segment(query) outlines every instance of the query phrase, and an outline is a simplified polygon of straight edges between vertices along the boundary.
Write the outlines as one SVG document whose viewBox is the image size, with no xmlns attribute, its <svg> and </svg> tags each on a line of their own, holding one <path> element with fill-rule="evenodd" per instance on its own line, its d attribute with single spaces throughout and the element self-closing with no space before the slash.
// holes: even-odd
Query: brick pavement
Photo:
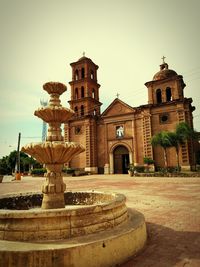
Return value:
<svg viewBox="0 0 200 267">
<path fill-rule="evenodd" d="M 120 267 L 200 267 L 200 178 L 156 178 L 130 177 L 127 175 L 90 175 L 92 176 L 72 177 L 68 177 L 64 178 L 69 190 L 88 190 L 93 189 L 107 191 L 121 192 L 127 196 L 127 206 L 136 209 L 144 214 L 147 224 L 149 237 L 146 248 L 137 256 L 131 259 Z M 5 177 L 2 184 L 0 184 L 0 195 L 8 193 L 40 191 L 44 178 L 23 177 L 21 181 L 11 181 L 11 177 Z"/>
</svg>

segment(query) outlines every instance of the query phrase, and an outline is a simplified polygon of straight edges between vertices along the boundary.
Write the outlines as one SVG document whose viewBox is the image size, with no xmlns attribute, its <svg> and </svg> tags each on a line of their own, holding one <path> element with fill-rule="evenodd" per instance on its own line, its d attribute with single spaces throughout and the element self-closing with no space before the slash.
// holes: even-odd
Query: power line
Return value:
<svg viewBox="0 0 200 267">
<path fill-rule="evenodd" d="M 40 138 L 42 137 L 40 136 L 36 136 L 32 137 L 24 136 L 26 137 L 23 136 L 20 138 L 27 139 Z"/>
<path fill-rule="evenodd" d="M 200 67 L 196 67 L 196 68 L 191 69 L 185 72 L 183 72 L 184 76 L 186 73 L 186 76 L 188 72 L 189 74 L 197 71 L 200 70 Z"/>
<path fill-rule="evenodd" d="M 188 82 L 189 82 L 200 79 L 200 77 L 197 77 L 197 78 L 189 80 Z"/>
</svg>

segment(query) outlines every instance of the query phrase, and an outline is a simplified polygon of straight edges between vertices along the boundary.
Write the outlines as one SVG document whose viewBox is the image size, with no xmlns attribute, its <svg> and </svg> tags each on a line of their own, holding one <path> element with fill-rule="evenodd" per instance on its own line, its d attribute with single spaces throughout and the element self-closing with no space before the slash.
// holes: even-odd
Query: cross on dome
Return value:
<svg viewBox="0 0 200 267">
<path fill-rule="evenodd" d="M 165 58 L 167 57 L 163 56 L 161 59 L 163 60 L 163 64 L 165 64 Z"/>
</svg>

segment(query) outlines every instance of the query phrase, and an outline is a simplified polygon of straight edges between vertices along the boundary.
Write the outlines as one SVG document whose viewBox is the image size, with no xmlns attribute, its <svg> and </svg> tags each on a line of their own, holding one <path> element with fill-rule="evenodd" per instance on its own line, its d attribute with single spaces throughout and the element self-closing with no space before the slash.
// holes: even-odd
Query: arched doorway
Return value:
<svg viewBox="0 0 200 267">
<path fill-rule="evenodd" d="M 124 174 L 128 173 L 128 168 L 130 160 L 129 159 L 129 153 L 128 149 L 124 146 L 122 145 L 120 145 L 116 147 L 113 152 L 114 164 L 114 173 L 117 174 Z"/>
</svg>

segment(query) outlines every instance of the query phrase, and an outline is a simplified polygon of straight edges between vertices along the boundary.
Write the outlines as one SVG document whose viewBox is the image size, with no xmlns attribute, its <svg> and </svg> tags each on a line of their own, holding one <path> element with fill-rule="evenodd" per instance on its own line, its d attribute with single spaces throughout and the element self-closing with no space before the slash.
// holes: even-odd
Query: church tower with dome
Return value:
<svg viewBox="0 0 200 267">
<path fill-rule="evenodd" d="M 128 168 L 131 163 L 137 166 L 144 166 L 144 157 L 148 157 L 154 159 L 156 168 L 163 167 L 164 163 L 163 153 L 161 147 L 151 147 L 151 137 L 161 131 L 174 131 L 178 123 L 183 122 L 187 122 L 193 129 L 193 118 L 192 113 L 195 108 L 192 105 L 192 98 L 184 98 L 184 90 L 185 84 L 181 75 L 178 75 L 176 71 L 169 69 L 168 64 L 164 61 L 164 57 L 159 71 L 154 75 L 152 80 L 145 83 L 148 91 L 148 103 L 137 107 L 131 106 L 121 100 L 117 97 L 113 101 L 102 113 L 100 109 L 101 103 L 99 99 L 99 90 L 100 86 L 97 81 L 97 74 L 98 66 L 89 58 L 84 55 L 79 60 L 71 64 L 72 70 L 71 93 L 70 108 L 74 110 L 75 114 L 65 127 L 65 140 L 79 142 L 85 146 L 86 151 L 73 159 L 68 166 L 72 168 L 82 169 L 94 173 L 116 174 L 127 173 Z M 181 146 L 179 159 L 182 169 L 192 169 L 194 166 L 194 157 L 193 144 L 188 141 Z M 174 167 L 177 165 L 176 153 L 174 148 L 170 148 L 167 152 L 169 166 Z"/>
<path fill-rule="evenodd" d="M 167 131 L 174 131 L 178 123 L 183 122 L 187 122 L 192 129 L 193 127 L 193 119 L 192 112 L 196 109 L 192 105 L 192 98 L 184 98 L 184 92 L 185 84 L 182 76 L 177 74 L 174 70 L 169 69 L 168 64 L 164 60 L 163 56 L 163 62 L 160 66 L 160 71 L 155 74 L 152 81 L 144 83 L 148 89 L 148 104 L 151 108 L 151 114 L 152 136 L 157 133 L 164 130 Z M 191 142 L 187 142 L 181 146 L 180 157 L 181 165 L 182 169 L 189 169 L 194 167 L 194 154 L 193 147 Z M 161 148 L 154 148 L 154 158 L 158 166 L 163 166 L 162 160 L 162 156 L 160 152 Z M 174 148 L 170 148 L 172 149 L 168 149 L 168 156 L 169 166 L 174 166 L 174 162 L 176 165 L 176 159 L 174 155 Z"/>
</svg>

